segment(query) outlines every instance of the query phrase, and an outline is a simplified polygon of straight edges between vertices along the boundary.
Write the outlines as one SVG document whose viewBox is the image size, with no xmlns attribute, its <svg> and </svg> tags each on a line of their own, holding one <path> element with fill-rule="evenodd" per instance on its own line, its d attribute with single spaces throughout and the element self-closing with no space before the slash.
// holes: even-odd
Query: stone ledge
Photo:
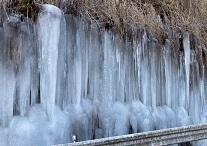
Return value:
<svg viewBox="0 0 207 146">
<path fill-rule="evenodd" d="M 193 125 L 181 127 L 172 128 L 160 130 L 146 132 L 133 134 L 119 136 L 104 138 L 92 140 L 78 142 L 58 145 L 56 146 L 79 146 L 86 145 L 84 146 L 95 145 L 117 145 L 115 146 L 122 145 L 164 145 L 175 144 L 185 142 L 207 139 L 207 124 L 200 124 L 198 125 Z"/>
</svg>

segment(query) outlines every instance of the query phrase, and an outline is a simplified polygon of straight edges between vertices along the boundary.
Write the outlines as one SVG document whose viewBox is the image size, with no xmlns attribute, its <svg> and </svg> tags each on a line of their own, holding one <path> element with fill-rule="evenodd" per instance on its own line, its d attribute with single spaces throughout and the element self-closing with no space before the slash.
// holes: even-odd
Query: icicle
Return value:
<svg viewBox="0 0 207 146">
<path fill-rule="evenodd" d="M 58 47 L 60 35 L 60 22 L 62 17 L 62 13 L 61 10 L 56 7 L 51 5 L 46 4 L 41 6 L 42 8 L 40 13 L 38 17 L 38 31 L 40 46 L 40 76 L 40 94 L 41 102 L 46 110 L 49 118 L 51 121 L 54 117 L 54 109 L 55 105 L 56 89 L 57 72 L 58 54 Z"/>
<path fill-rule="evenodd" d="M 158 64 L 157 66 L 158 62 L 157 59 L 158 59 L 157 57 L 158 51 L 156 47 L 157 47 L 156 44 L 157 46 L 157 41 L 158 40 L 154 39 L 149 40 L 151 41 L 151 45 L 149 46 L 150 50 L 150 57 L 151 63 L 150 61 L 151 67 L 151 72 L 150 70 L 151 74 L 151 84 L 152 104 L 151 106 L 154 108 L 156 107 L 157 93 L 157 72 Z"/>
<path fill-rule="evenodd" d="M 172 89 L 171 85 L 172 87 L 171 82 L 172 75 L 171 72 L 171 66 L 172 68 L 171 60 L 170 45 L 170 41 L 168 40 L 166 40 L 166 43 L 164 48 L 165 54 L 164 53 L 165 66 L 165 70 L 166 86 L 166 103 L 170 108 L 172 104 L 171 94 L 172 96 L 171 89 Z"/>
<path fill-rule="evenodd" d="M 188 112 L 189 109 L 189 100 L 190 96 L 189 98 L 190 90 L 190 80 L 189 82 L 190 78 L 190 43 L 189 34 L 190 33 L 186 32 L 184 34 L 183 40 L 183 44 L 185 55 L 185 65 L 186 81 L 186 103 L 185 107 Z"/>
<path fill-rule="evenodd" d="M 57 104 L 63 109 L 65 105 L 64 100 L 65 97 L 66 99 L 66 54 L 67 50 L 66 43 L 66 22 L 64 17 L 61 17 L 60 24 L 60 35 L 58 47 L 58 60 L 57 65 L 58 63 L 57 70 L 57 77 L 56 94 L 56 104 Z"/>
<path fill-rule="evenodd" d="M 76 40 L 75 55 L 75 76 L 76 94 L 75 99 L 76 97 L 76 103 L 79 107 L 80 105 L 82 94 L 81 94 L 82 92 L 82 50 L 81 46 L 83 45 L 81 45 L 83 40 L 82 39 L 82 33 L 81 28 L 75 33 L 77 33 L 76 36 Z"/>
<path fill-rule="evenodd" d="M 16 81 L 14 72 L 11 70 L 2 65 L 2 62 L 0 65 L 1 70 L 0 71 L 0 81 L 1 79 L 0 86 L 1 93 L 0 112 L 0 122 L 3 127 L 7 127 L 8 126 L 13 115 L 13 107 L 16 88 Z"/>
</svg>

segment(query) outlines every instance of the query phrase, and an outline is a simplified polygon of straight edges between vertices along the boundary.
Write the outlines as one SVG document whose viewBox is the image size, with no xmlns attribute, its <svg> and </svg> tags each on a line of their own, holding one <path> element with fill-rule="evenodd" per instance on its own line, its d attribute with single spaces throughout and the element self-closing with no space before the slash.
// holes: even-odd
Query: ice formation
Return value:
<svg viewBox="0 0 207 146">
<path fill-rule="evenodd" d="M 190 37 L 187 31 L 183 33 L 182 46 L 176 46 L 170 40 L 166 40 L 164 45 L 160 44 L 152 35 L 148 35 L 144 29 L 131 26 L 129 26 L 132 31 L 125 40 L 121 40 L 116 32 L 99 29 L 96 25 L 84 19 L 77 18 L 70 15 L 64 15 L 62 11 L 56 7 L 51 5 L 42 5 L 36 24 L 20 15 L 12 14 L 6 18 L 0 30 L 0 101 L 0 146 L 33 146 L 37 145 L 41 146 L 72 142 L 72 136 L 74 133 L 77 137 L 77 141 L 147 131 L 207 122 L 206 87 L 206 67 L 203 55 L 205 50 L 204 46 L 194 46 L 190 44 Z"/>
</svg>

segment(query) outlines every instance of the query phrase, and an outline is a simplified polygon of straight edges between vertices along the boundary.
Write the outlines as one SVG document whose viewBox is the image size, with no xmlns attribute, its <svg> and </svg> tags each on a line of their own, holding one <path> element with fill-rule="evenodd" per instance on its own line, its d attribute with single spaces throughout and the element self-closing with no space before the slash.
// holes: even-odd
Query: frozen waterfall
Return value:
<svg viewBox="0 0 207 146">
<path fill-rule="evenodd" d="M 96 24 L 84 19 L 83 19 L 64 14 L 58 7 L 46 4 L 41 6 L 41 10 L 35 23 L 30 19 L 18 14 L 11 14 L 6 17 L 0 30 L 0 130 L 0 146 L 42 146 L 72 142 L 72 135 L 75 134 L 78 141 L 126 134 L 174 127 L 207 122 L 207 107 L 206 100 L 207 96 L 206 67 L 206 48 L 202 45 L 191 45 L 190 35 L 187 31 L 183 31 L 181 44 L 176 44 L 169 39 L 166 39 L 164 44 L 160 44 L 152 35 L 147 34 L 145 29 L 132 26 L 127 26 L 131 33 L 128 33 L 125 39 L 120 39 L 120 36 L 114 31 L 109 31 L 99 28 Z"/>
</svg>

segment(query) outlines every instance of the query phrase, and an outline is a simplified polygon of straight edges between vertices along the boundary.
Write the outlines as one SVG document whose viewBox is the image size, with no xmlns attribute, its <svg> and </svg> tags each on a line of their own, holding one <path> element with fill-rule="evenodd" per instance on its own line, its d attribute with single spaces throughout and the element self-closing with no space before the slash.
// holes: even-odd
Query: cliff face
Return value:
<svg viewBox="0 0 207 146">
<path fill-rule="evenodd" d="M 3 22 L 0 28 L 0 94 L 0 140 L 2 145 L 49 145 L 61 143 L 72 142 L 72 134 L 77 135 L 77 141 L 154 130 L 199 123 L 206 122 L 206 87 L 206 48 L 192 32 L 181 27 L 173 29 L 161 15 L 155 19 L 147 11 L 143 11 L 143 18 L 149 21 L 143 27 L 132 23 L 126 23 L 125 19 L 115 22 L 115 16 L 95 14 L 88 10 L 83 13 L 82 5 L 76 1 L 68 1 L 69 6 L 76 8 L 75 13 L 68 15 L 53 5 L 39 5 L 39 11 L 38 18 L 33 20 L 17 13 L 10 14 L 3 12 L 2 16 Z M 152 19 L 158 26 L 158 31 L 162 30 L 166 37 L 158 37 L 151 26 Z M 128 3 L 122 1 L 111 1 L 117 4 L 117 9 L 123 5 L 140 4 L 135 1 Z M 63 7 L 68 3 L 63 3 L 58 4 Z M 72 13 L 68 9 L 64 9 L 67 13 Z M 83 17 L 74 17 L 79 14 Z M 34 6 L 39 4 L 36 0 Z M 103 6 L 108 3 L 103 1 Z"/>
</svg>

